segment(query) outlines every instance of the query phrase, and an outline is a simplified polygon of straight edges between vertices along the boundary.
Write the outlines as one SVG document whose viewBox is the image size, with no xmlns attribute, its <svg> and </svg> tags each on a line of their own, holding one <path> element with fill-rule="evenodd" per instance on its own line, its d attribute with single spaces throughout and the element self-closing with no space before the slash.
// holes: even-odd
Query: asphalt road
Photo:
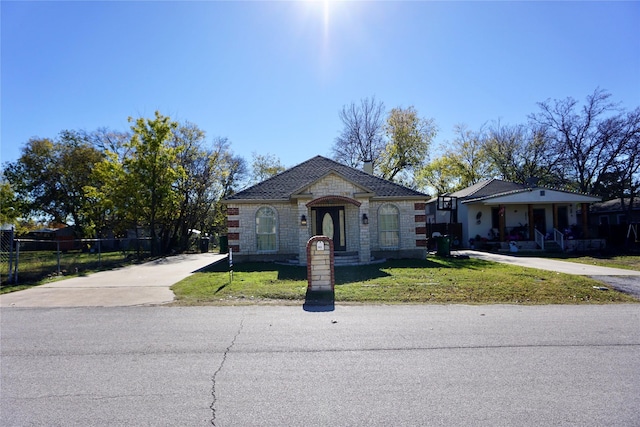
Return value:
<svg viewBox="0 0 640 427">
<path fill-rule="evenodd" d="M 124 426 L 449 426 L 454 425 L 519 426 L 640 426 L 640 305 L 560 306 L 336 306 L 333 312 L 311 312 L 292 306 L 204 307 L 160 307 L 2 308 L 0 319 L 0 365 L 1 369 L 0 424 L 4 426 Z"/>
</svg>

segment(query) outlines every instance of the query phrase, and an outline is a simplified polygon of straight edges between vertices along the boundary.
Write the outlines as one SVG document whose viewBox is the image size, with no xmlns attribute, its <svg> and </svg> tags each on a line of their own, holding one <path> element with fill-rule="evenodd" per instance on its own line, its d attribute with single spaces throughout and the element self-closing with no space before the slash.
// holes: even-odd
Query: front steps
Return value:
<svg viewBox="0 0 640 427">
<path fill-rule="evenodd" d="M 369 264 L 374 264 L 381 263 L 386 261 L 386 259 L 371 259 L 369 263 L 361 263 L 360 261 L 358 252 L 334 252 L 334 267 L 349 266 L 353 266 Z M 301 266 L 299 259 L 297 257 L 289 260 L 284 264 L 288 265 Z"/>
</svg>

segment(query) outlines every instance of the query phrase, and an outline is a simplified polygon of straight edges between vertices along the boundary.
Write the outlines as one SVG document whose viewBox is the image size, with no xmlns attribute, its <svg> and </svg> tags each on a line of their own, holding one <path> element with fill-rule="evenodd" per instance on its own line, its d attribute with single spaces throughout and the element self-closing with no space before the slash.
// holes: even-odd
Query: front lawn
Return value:
<svg viewBox="0 0 640 427">
<path fill-rule="evenodd" d="M 349 303 L 395 303 L 482 304 L 562 304 L 639 303 L 637 299 L 613 290 L 601 290 L 602 283 L 585 277 L 569 275 L 472 259 L 430 257 L 426 260 L 392 260 L 382 264 L 353 267 L 337 267 L 335 271 L 335 301 Z M 236 304 L 279 302 L 303 303 L 307 288 L 306 267 L 287 266 L 270 263 L 246 263 L 234 265 L 233 281 L 231 279 L 227 262 L 223 261 L 202 272 L 196 273 L 172 287 L 179 305 Z"/>
</svg>

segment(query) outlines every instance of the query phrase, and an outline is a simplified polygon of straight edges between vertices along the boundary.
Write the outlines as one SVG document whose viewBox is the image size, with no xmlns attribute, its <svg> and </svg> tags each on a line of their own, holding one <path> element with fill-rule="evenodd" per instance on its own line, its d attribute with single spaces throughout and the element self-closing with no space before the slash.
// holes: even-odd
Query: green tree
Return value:
<svg viewBox="0 0 640 427">
<path fill-rule="evenodd" d="M 482 180 L 491 178 L 494 174 L 494 169 L 485 147 L 485 141 L 486 137 L 483 130 L 475 131 L 470 130 L 464 125 L 456 125 L 454 129 L 456 137 L 449 147 L 445 152 L 445 156 L 449 159 L 459 177 L 459 185 L 462 188 L 475 184 Z"/>
<path fill-rule="evenodd" d="M 93 146 L 85 133 L 65 130 L 61 132 L 56 140 L 34 138 L 27 142 L 23 148 L 21 156 L 16 162 L 8 164 L 3 174 L 21 201 L 21 215 L 26 216 L 43 214 L 56 223 L 72 224 L 79 236 L 90 236 L 93 232 L 92 226 L 93 222 L 83 188 L 91 183 L 93 169 L 103 158 L 102 153 Z"/>
<path fill-rule="evenodd" d="M 398 181 L 410 186 L 413 180 L 413 173 L 423 167 L 427 161 L 431 142 L 438 132 L 433 120 L 419 117 L 413 106 L 406 108 L 395 108 L 391 110 L 387 118 L 385 129 L 387 140 L 385 148 L 381 155 L 379 166 L 381 176 L 386 179 Z"/>
<path fill-rule="evenodd" d="M 252 183 L 257 183 L 265 180 L 270 177 L 274 176 L 286 170 L 286 169 L 282 164 L 279 158 L 274 155 L 269 153 L 265 154 L 259 154 L 253 151 L 251 164 L 252 174 Z"/>
<path fill-rule="evenodd" d="M 11 224 L 15 225 L 16 221 L 20 215 L 19 202 L 9 183 L 3 180 L 0 184 L 0 225 Z"/>
<path fill-rule="evenodd" d="M 160 253 L 159 237 L 167 232 L 163 229 L 169 227 L 179 208 L 179 199 L 174 189 L 175 183 L 184 176 L 184 170 L 179 162 L 178 156 L 182 148 L 171 146 L 170 142 L 174 136 L 173 132 L 179 124 L 156 111 L 154 119 L 139 118 L 134 121 L 131 117 L 133 135 L 127 146 L 131 151 L 131 156 L 126 158 L 123 163 L 124 170 L 126 174 L 126 184 L 125 191 L 130 190 L 135 193 L 130 194 L 128 209 L 133 213 L 132 217 L 139 219 L 144 227 L 148 227 L 152 243 L 152 253 Z"/>
<path fill-rule="evenodd" d="M 416 181 L 419 188 L 425 189 L 429 192 L 433 192 L 438 195 L 456 191 L 462 188 L 460 177 L 460 172 L 457 164 L 449 156 L 442 156 L 434 159 L 422 168 L 416 174 Z"/>
</svg>

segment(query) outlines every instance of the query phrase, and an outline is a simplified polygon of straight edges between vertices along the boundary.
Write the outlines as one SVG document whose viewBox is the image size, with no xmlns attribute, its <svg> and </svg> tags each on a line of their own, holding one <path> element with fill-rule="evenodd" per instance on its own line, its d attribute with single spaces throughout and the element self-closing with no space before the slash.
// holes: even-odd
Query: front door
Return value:
<svg viewBox="0 0 640 427">
<path fill-rule="evenodd" d="M 533 222 L 535 229 L 544 234 L 546 234 L 546 213 L 544 208 L 540 208 L 542 209 L 533 209 Z"/>
<path fill-rule="evenodd" d="M 340 207 L 322 207 L 314 208 L 315 225 L 314 226 L 316 235 L 323 235 L 332 238 L 334 245 L 334 250 L 339 251 L 346 251 L 345 220 L 345 214 L 344 207 L 338 206 Z"/>
</svg>

